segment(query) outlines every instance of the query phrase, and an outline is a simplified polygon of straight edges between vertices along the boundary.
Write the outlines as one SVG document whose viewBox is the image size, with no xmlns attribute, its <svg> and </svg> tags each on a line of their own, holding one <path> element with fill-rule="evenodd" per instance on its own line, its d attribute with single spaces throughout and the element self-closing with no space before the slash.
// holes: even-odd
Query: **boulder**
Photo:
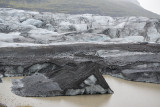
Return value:
<svg viewBox="0 0 160 107">
<path fill-rule="evenodd" d="M 98 64 L 91 62 L 82 62 L 84 63 L 73 64 L 69 63 L 71 64 L 64 65 L 61 69 L 55 70 L 53 70 L 49 72 L 41 74 L 42 73 L 38 73 L 31 75 L 33 76 L 26 77 L 22 79 L 12 80 L 13 86 L 11 91 L 17 95 L 22 96 L 32 97 L 30 96 L 38 97 L 42 97 L 61 96 L 66 96 L 83 95 L 88 94 L 86 95 L 99 94 L 109 94 L 113 93 L 109 86 L 106 82 L 102 75 L 100 74 Z"/>
</svg>

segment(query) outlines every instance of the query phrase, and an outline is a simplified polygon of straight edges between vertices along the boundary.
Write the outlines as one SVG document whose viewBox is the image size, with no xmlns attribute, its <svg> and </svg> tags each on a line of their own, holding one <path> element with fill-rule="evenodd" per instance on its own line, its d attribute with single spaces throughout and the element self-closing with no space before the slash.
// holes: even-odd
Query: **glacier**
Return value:
<svg viewBox="0 0 160 107">
<path fill-rule="evenodd" d="M 42 12 L 37 12 L 21 10 L 9 8 L 0 8 L 0 47 L 7 47 L 16 46 L 14 47 L 36 45 L 34 46 L 51 45 L 61 43 L 74 43 L 78 42 L 91 43 L 111 43 L 141 43 L 145 42 L 150 43 L 160 43 L 160 19 L 151 18 L 143 17 L 118 17 L 102 16 L 90 14 L 84 14 L 74 15 L 58 13 Z"/>
<path fill-rule="evenodd" d="M 44 12 L 37 12 L 7 8 L 0 8 L 0 78 L 4 77 L 19 76 L 25 76 L 24 79 L 17 80 L 13 80 L 12 92 L 21 96 L 36 96 L 40 97 L 49 96 L 72 95 L 112 93 L 112 91 L 101 74 L 109 75 L 131 81 L 155 83 L 160 83 L 160 19 L 156 18 L 150 18 L 138 16 L 122 17 L 117 17 L 103 16 L 92 14 L 79 14 L 75 15 L 58 13 Z M 70 87 L 63 84 L 66 77 L 66 84 L 71 84 Z M 28 84 L 34 84 L 34 87 L 28 87 Z M 39 87 L 39 90 L 30 91 L 37 87 Z M 33 82 L 28 83 L 31 79 Z M 38 81 L 34 81 L 36 77 Z"/>
</svg>

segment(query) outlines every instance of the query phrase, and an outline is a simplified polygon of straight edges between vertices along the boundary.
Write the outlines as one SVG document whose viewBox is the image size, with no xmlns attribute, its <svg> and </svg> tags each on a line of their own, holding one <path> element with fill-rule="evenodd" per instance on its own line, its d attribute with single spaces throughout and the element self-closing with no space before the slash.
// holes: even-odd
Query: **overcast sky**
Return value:
<svg viewBox="0 0 160 107">
<path fill-rule="evenodd" d="M 160 14 L 160 0 L 138 0 L 140 3 L 142 7 L 155 13 Z"/>
</svg>

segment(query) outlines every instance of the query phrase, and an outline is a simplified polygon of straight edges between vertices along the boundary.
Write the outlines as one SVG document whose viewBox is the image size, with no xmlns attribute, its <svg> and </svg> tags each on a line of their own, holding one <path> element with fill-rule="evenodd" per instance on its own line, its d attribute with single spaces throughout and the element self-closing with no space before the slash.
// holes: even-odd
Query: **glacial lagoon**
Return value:
<svg viewBox="0 0 160 107">
<path fill-rule="evenodd" d="M 104 77 L 111 88 L 114 92 L 114 94 L 96 95 L 92 95 L 72 96 L 68 96 L 62 97 L 64 96 L 56 97 L 49 97 L 45 98 L 35 97 L 21 97 L 16 95 L 11 92 L 11 88 L 10 87 L 12 86 L 11 79 L 19 78 L 23 78 L 21 77 L 11 77 L 3 78 L 3 83 L 0 84 L 0 103 L 5 104 L 9 107 L 160 107 L 160 100 L 159 102 L 160 94 L 160 84 L 146 83 L 138 82 L 134 82 L 128 81 L 113 77 L 105 75 L 104 76 Z"/>
</svg>

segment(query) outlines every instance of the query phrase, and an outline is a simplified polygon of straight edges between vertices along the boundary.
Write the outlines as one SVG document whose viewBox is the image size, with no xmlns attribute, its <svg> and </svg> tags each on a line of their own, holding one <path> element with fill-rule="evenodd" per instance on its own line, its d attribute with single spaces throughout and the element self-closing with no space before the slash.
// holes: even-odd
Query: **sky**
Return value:
<svg viewBox="0 0 160 107">
<path fill-rule="evenodd" d="M 160 14 L 160 0 L 138 0 L 143 8 L 144 8 L 155 13 Z"/>
</svg>

